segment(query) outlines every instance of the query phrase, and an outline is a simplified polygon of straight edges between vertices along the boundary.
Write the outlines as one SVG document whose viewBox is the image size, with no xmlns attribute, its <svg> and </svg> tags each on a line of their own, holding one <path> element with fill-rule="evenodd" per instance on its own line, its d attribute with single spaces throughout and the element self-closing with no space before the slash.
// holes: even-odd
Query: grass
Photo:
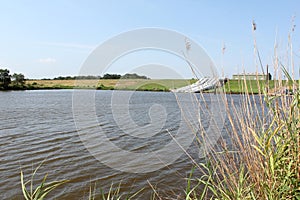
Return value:
<svg viewBox="0 0 300 200">
<path fill-rule="evenodd" d="M 222 141 L 220 146 L 211 153 L 206 164 L 202 164 L 201 171 L 205 174 L 201 178 L 192 179 L 197 187 L 193 188 L 196 191 L 199 185 L 205 186 L 206 190 L 198 191 L 191 194 L 187 193 L 187 199 L 262 199 L 278 200 L 281 199 L 300 199 L 300 104 L 299 82 L 289 80 L 299 89 L 292 95 L 282 95 L 278 97 L 271 97 L 267 95 L 266 91 L 261 93 L 261 98 L 265 98 L 261 102 L 260 110 L 251 106 L 252 98 L 248 95 L 244 95 L 243 105 L 245 110 L 237 110 L 233 107 L 227 114 L 230 122 L 228 129 L 228 133 L 230 136 L 230 141 Z M 261 111 L 260 116 L 254 113 Z M 264 103 L 268 106 L 264 109 Z"/>
<path fill-rule="evenodd" d="M 265 80 L 258 80 L 260 81 L 254 80 L 245 80 L 247 81 L 241 80 L 229 80 L 225 86 L 224 85 L 224 89 L 225 93 L 242 94 L 240 93 L 260 94 L 261 94 L 264 89 L 265 91 L 267 86 Z M 273 80 L 269 80 L 268 83 L 268 89 L 269 89 L 268 93 L 272 94 L 279 93 L 279 88 L 277 87 L 281 86 L 283 88 L 289 88 L 293 85 L 293 81 L 291 80 L 287 81 Z"/>
<path fill-rule="evenodd" d="M 242 81 L 244 80 L 230 80 L 225 86 L 225 92 L 228 93 L 246 93 L 247 91 L 251 91 L 255 94 L 257 94 L 259 93 L 259 89 L 260 87 L 261 92 L 264 87 L 265 83 L 265 81 L 261 81 L 251 80 Z M 273 80 L 271 81 L 270 82 L 270 87 L 273 88 L 274 80 Z M 257 84 L 258 83 L 260 84 Z"/>
<path fill-rule="evenodd" d="M 225 88 L 226 92 L 243 92 L 240 96 L 243 99 L 238 107 L 229 96 L 231 95 L 224 96 L 223 102 L 226 109 L 226 117 L 228 122 L 224 128 L 229 137 L 220 138 L 217 146 L 210 146 L 207 143 L 205 149 L 209 149 L 206 162 L 198 164 L 195 170 L 199 170 L 203 175 L 199 177 L 190 175 L 187 182 L 186 194 L 185 199 L 192 200 L 196 199 L 249 200 L 279 200 L 283 199 L 300 200 L 300 82 L 291 77 L 281 62 L 277 53 L 277 43 L 274 50 L 275 55 L 273 61 L 276 81 L 231 81 Z M 261 61 L 260 56 L 256 47 L 256 42 L 254 38 L 254 49 Z M 289 42 L 288 47 L 292 53 L 292 47 L 289 34 Z M 294 66 L 292 61 L 292 72 L 294 72 Z M 286 77 L 288 80 L 282 80 L 281 77 Z M 287 94 L 282 90 L 289 90 Z M 254 97 L 253 93 L 259 94 Z"/>
<path fill-rule="evenodd" d="M 38 170 L 41 166 L 43 164 L 40 164 L 31 175 L 31 179 L 25 182 L 24 181 L 24 176 L 22 170 L 20 174 L 21 181 L 21 185 L 23 196 L 25 200 L 42 200 L 53 190 L 59 186 L 64 184 L 65 183 L 69 181 L 67 180 L 63 180 L 48 182 L 46 182 L 47 177 L 47 173 L 44 177 L 39 185 L 34 189 L 34 178 Z M 30 185 L 29 190 L 27 186 L 27 185 L 29 184 Z"/>
<path fill-rule="evenodd" d="M 97 195 L 96 192 L 97 188 L 95 183 L 94 188 L 92 187 L 90 187 L 89 196 L 88 200 L 94 200 L 98 199 L 103 200 L 131 200 L 137 197 L 139 194 L 143 189 L 143 188 L 136 192 L 131 193 L 129 192 L 125 194 L 123 193 L 121 193 L 121 182 L 115 187 L 113 183 L 111 185 L 108 191 L 108 192 L 105 193 L 101 188 L 100 193 L 100 195 Z"/>
<path fill-rule="evenodd" d="M 97 86 L 97 80 L 81 80 L 76 83 L 76 81 L 74 80 L 28 80 L 27 79 L 26 84 L 31 86 L 34 88 L 41 88 L 39 89 L 48 88 L 58 88 L 56 87 L 63 88 L 74 88 L 72 87 L 79 88 L 96 88 Z M 106 86 L 108 86 L 115 85 L 117 81 L 115 80 L 101 80 L 103 81 L 99 82 L 99 85 L 102 84 Z"/>
<path fill-rule="evenodd" d="M 179 88 L 190 84 L 195 82 L 195 80 L 172 79 L 156 80 L 134 79 L 101 79 L 99 80 L 27 80 L 25 84 L 29 86 L 29 89 L 70 89 L 74 88 L 89 89 L 100 89 L 109 90 L 113 89 L 118 90 L 134 90 L 157 91 L 169 91 L 170 89 Z"/>
</svg>

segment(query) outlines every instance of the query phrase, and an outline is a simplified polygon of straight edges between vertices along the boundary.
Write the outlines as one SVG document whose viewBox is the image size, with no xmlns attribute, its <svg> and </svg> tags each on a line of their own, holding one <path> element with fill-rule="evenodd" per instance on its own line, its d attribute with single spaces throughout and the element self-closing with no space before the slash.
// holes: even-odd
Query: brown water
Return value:
<svg viewBox="0 0 300 200">
<path fill-rule="evenodd" d="M 97 183 L 97 194 L 102 189 L 107 192 L 113 182 L 116 186 L 121 182 L 121 189 L 126 193 L 137 191 L 144 188 L 138 199 L 149 199 L 153 191 L 149 183 L 163 196 L 173 198 L 183 194 L 186 186 L 185 178 L 188 176 L 193 164 L 191 160 L 187 155 L 183 155 L 173 163 L 153 172 L 137 173 L 123 172 L 104 165 L 93 156 L 86 148 L 78 135 L 74 121 L 72 107 L 72 90 L 48 90 L 43 91 L 24 91 L 0 92 L 0 192 L 0 199 L 22 199 L 20 180 L 20 169 L 24 171 L 26 180 L 30 179 L 32 172 L 40 163 L 44 162 L 36 175 L 37 183 L 47 172 L 49 181 L 68 179 L 69 182 L 50 193 L 51 199 L 87 199 L 90 186 Z M 105 132 L 110 133 L 110 139 L 121 148 L 141 152 L 148 152 L 150 143 L 155 150 L 169 142 L 168 134 L 161 134 L 170 131 L 177 131 L 181 112 L 173 93 L 135 92 L 130 101 L 130 115 L 137 125 L 141 126 L 151 122 L 148 112 L 149 108 L 155 104 L 163 105 L 167 113 L 167 119 L 159 134 L 150 138 L 146 138 L 137 140 L 127 136 L 120 129 L 114 120 L 111 110 L 111 99 L 112 91 L 96 91 L 96 111 L 99 123 Z M 193 145 L 188 151 L 192 155 L 197 155 L 197 146 Z M 118 158 L 118 163 L 127 163 L 128 157 Z M 108 158 L 117 159 L 106 152 Z M 203 119 L 204 126 L 208 123 Z M 202 160 L 198 158 L 197 162 Z"/>
</svg>

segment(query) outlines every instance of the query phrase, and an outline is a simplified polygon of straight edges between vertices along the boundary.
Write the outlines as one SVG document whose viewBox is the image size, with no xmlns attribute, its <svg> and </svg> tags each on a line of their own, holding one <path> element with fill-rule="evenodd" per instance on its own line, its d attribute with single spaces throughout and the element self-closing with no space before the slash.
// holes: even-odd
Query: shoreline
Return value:
<svg viewBox="0 0 300 200">
<path fill-rule="evenodd" d="M 0 90 L 1 91 L 14 91 L 37 90 L 55 90 L 68 89 L 101 90 L 107 90 L 130 91 L 139 91 L 162 92 L 169 92 L 173 89 L 179 88 L 193 83 L 197 80 L 193 79 L 150 79 L 146 80 L 142 79 L 119 79 L 91 80 L 86 79 L 82 80 L 27 80 L 25 85 L 13 85 L 9 88 L 5 90 Z M 221 93 L 228 94 L 251 94 L 256 95 L 260 93 L 264 90 L 266 86 L 264 81 L 247 80 L 247 87 L 243 87 L 244 82 L 239 80 L 228 80 L 228 82 L 224 85 Z M 269 95 L 283 95 L 282 91 L 278 88 L 275 92 L 275 82 L 277 86 L 280 81 L 271 80 L 269 86 Z M 207 91 L 203 91 L 203 93 L 215 93 L 215 90 L 209 90 Z M 221 88 L 217 89 L 217 93 L 220 93 L 220 89 Z"/>
<path fill-rule="evenodd" d="M 36 88 L 32 88 L 14 89 L 0 90 L 0 92 L 20 91 L 46 90 L 90 90 L 109 91 L 114 91 L 112 90 L 119 91 L 133 91 L 150 92 L 173 92 L 170 90 L 164 90 L 156 89 L 158 90 L 140 89 L 117 89 L 113 88 L 107 89 L 100 89 L 88 87 L 34 87 Z M 231 92 L 224 92 L 224 91 L 221 93 L 227 94 L 235 94 L 237 95 L 248 94 L 252 95 L 250 94 L 256 95 L 260 93 L 252 92 L 247 93 L 243 92 L 235 92 L 237 91 Z M 212 91 L 205 91 L 201 92 L 204 93 L 211 94 L 216 92 Z M 174 92 L 177 93 L 185 93 L 183 92 Z M 217 92 L 216 94 L 218 94 L 221 92 Z"/>
</svg>

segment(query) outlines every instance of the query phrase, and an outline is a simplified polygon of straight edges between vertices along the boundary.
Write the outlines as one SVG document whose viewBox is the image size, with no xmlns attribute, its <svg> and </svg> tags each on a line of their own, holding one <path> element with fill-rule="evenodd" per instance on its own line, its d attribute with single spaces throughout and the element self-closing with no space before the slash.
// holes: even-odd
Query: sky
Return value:
<svg viewBox="0 0 300 200">
<path fill-rule="evenodd" d="M 277 53 L 280 60 L 291 72 L 293 65 L 295 73 L 299 78 L 300 40 L 299 26 L 300 16 L 300 2 L 296 0 L 276 1 L 263 1 L 253 0 L 249 1 L 193 0 L 166 0 L 162 1 L 156 0 L 113 0 L 109 1 L 93 0 L 54 0 L 48 1 L 28 0 L 24 1 L 18 0 L 0 0 L 0 68 L 7 68 L 13 73 L 23 73 L 25 77 L 34 79 L 45 78 L 51 78 L 59 76 L 78 75 L 83 65 L 94 50 L 108 40 L 128 31 L 144 28 L 151 27 L 175 31 L 184 35 L 202 47 L 214 63 L 220 75 L 230 77 L 236 73 L 246 72 L 252 73 L 257 70 L 261 73 L 261 68 L 254 53 L 254 40 L 257 45 L 263 66 L 269 65 L 272 73 L 274 54 L 274 45 L 276 40 Z M 134 71 L 141 71 L 140 68 L 155 66 L 150 78 L 168 78 L 159 76 L 160 69 L 173 68 L 185 78 L 190 78 L 191 74 L 190 69 L 184 60 L 165 52 L 152 50 L 141 50 L 124 55 L 114 62 L 105 72 L 122 74 Z M 288 57 L 291 53 L 288 44 L 288 34 L 291 35 L 293 61 Z M 252 32 L 252 23 L 254 19 L 256 26 L 256 32 Z M 293 24 L 297 25 L 292 32 Z M 157 71 L 156 75 L 153 71 Z"/>
</svg>

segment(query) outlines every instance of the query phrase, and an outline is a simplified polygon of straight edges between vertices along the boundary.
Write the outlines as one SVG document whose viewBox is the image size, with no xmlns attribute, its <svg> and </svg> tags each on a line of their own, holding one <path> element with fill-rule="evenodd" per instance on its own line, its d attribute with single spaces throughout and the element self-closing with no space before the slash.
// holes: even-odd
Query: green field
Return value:
<svg viewBox="0 0 300 200">
<path fill-rule="evenodd" d="M 231 80 L 227 82 L 225 86 L 225 92 L 228 93 L 254 93 L 256 94 L 260 92 L 258 91 L 263 91 L 266 87 L 267 86 L 266 81 L 247 80 L 248 81 L 238 80 Z M 274 81 L 272 80 L 270 81 L 269 82 L 269 87 L 270 89 L 274 88 Z"/>
<path fill-rule="evenodd" d="M 225 92 L 228 93 L 243 93 L 256 94 L 261 93 L 268 88 L 268 93 L 275 93 L 280 91 L 284 89 L 288 89 L 291 90 L 292 86 L 292 81 L 285 81 L 271 80 L 267 82 L 268 81 L 262 80 L 258 81 L 254 80 L 245 80 L 247 81 L 241 80 L 229 80 L 226 84 L 224 88 Z"/>
</svg>

